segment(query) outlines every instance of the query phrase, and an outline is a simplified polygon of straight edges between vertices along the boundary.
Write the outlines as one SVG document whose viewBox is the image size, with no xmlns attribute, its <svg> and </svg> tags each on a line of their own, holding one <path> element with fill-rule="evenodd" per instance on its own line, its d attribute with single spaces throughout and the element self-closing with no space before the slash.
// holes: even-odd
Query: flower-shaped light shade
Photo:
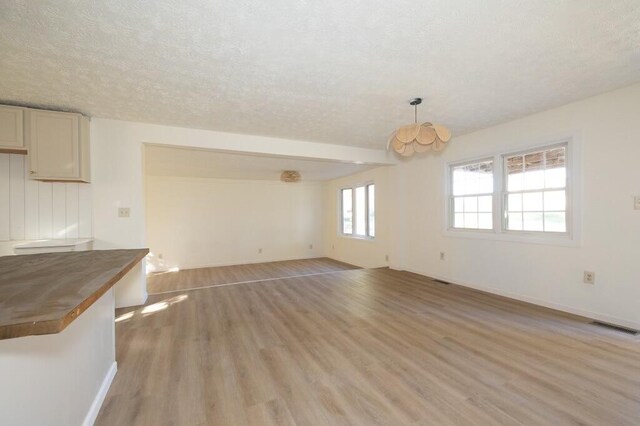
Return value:
<svg viewBox="0 0 640 426">
<path fill-rule="evenodd" d="M 427 122 L 420 124 L 417 123 L 417 106 L 422 102 L 422 98 L 415 98 L 410 101 L 410 105 L 414 106 L 415 116 L 415 123 L 401 127 L 394 132 L 387 145 L 387 151 L 392 146 L 395 151 L 401 155 L 408 157 L 412 155 L 416 152 L 421 153 L 431 150 L 438 151 L 442 150 L 451 137 L 450 131 L 444 126 Z"/>
<path fill-rule="evenodd" d="M 428 150 L 439 151 L 444 150 L 445 144 L 451 139 L 451 134 L 449 130 L 443 126 L 426 122 L 421 124 L 413 124 L 401 127 L 395 131 L 388 144 L 399 154 L 408 157 L 412 155 L 416 152 L 420 153 L 430 151 Z"/>
<path fill-rule="evenodd" d="M 289 183 L 296 182 L 300 180 L 301 176 L 299 172 L 290 170 L 286 170 L 281 173 L 281 181 Z"/>
</svg>

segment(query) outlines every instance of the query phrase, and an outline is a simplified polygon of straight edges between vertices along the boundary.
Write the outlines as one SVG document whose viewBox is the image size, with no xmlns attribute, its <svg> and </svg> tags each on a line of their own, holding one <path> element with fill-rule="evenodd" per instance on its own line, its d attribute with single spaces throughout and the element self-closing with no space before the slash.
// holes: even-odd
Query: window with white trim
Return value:
<svg viewBox="0 0 640 426">
<path fill-rule="evenodd" d="M 567 170 L 566 166 L 567 146 L 563 145 L 503 156 L 505 174 L 504 205 L 504 226 L 507 231 L 567 233 Z"/>
<path fill-rule="evenodd" d="M 515 238 L 536 239 L 536 235 L 541 237 L 564 236 L 571 237 L 572 210 L 571 193 L 572 184 L 569 170 L 570 156 L 569 142 L 555 144 L 512 153 L 497 153 L 496 155 L 462 163 L 449 164 L 448 205 L 448 229 L 455 231 L 482 231 L 490 234 L 521 235 Z"/>
<path fill-rule="evenodd" d="M 461 229 L 480 229 L 489 230 L 493 229 L 493 195 L 494 191 L 493 172 L 493 159 L 451 166 L 451 182 L 452 192 L 450 196 L 450 208 L 453 213 L 452 218 L 452 228 Z"/>
<path fill-rule="evenodd" d="M 368 184 L 346 188 L 341 188 L 340 193 L 341 206 L 340 211 L 341 235 L 362 238 L 375 238 L 375 186 L 372 182 Z"/>
</svg>

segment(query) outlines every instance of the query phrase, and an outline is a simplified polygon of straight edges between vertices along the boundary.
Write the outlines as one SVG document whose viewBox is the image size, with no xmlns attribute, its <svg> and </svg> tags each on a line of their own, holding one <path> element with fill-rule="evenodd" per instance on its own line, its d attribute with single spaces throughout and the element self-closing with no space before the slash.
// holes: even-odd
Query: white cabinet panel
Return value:
<svg viewBox="0 0 640 426">
<path fill-rule="evenodd" d="M 0 152 L 9 153 L 17 153 L 26 154 L 26 149 L 24 139 L 24 109 L 18 107 L 6 106 L 0 105 Z"/>
<path fill-rule="evenodd" d="M 29 120 L 29 143 L 30 175 L 37 179 L 72 179 L 79 176 L 79 141 L 78 116 L 73 114 L 65 114 L 54 112 L 33 110 L 28 112 Z"/>
<path fill-rule="evenodd" d="M 32 179 L 56 181 L 78 181 L 89 182 L 90 178 L 89 159 L 89 120 L 79 114 L 34 110 L 27 110 L 28 127 L 27 138 L 29 145 L 29 174 Z"/>
</svg>

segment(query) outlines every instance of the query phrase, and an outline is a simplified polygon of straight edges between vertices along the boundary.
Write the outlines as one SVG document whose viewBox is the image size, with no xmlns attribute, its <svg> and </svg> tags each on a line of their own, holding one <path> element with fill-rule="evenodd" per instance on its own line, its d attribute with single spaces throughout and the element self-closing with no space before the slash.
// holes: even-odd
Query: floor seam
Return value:
<svg viewBox="0 0 640 426">
<path fill-rule="evenodd" d="M 298 275 L 282 277 L 269 278 L 253 280 L 242 281 L 231 283 L 214 284 L 210 285 L 203 286 L 184 289 L 174 290 L 169 290 L 161 292 L 152 293 L 148 293 L 149 296 L 168 294 L 187 291 L 199 290 L 211 288 L 230 286 L 237 285 L 256 283 L 266 282 L 285 279 L 298 278 L 321 275 L 331 274 L 350 271 L 365 269 L 366 268 L 353 268 L 355 269 L 350 269 L 335 271 L 320 272 L 316 273 Z"/>
</svg>

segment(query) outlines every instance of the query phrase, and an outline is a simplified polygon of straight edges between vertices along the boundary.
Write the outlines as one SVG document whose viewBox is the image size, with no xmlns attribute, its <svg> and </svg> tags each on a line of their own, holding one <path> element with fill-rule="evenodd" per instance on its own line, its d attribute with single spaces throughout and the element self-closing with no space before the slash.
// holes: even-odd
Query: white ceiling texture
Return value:
<svg viewBox="0 0 640 426">
<path fill-rule="evenodd" d="M 120 0 L 96 1 L 44 0 L 32 1 L 3 0 L 0 4 L 0 102 L 44 106 L 79 111 L 92 116 L 383 149 L 391 130 L 413 120 L 413 110 L 406 104 L 410 97 L 424 97 L 419 119 L 442 123 L 458 135 L 640 81 L 640 2 L 636 0 L 484 0 L 322 0 L 225 1 L 221 0 Z"/>
</svg>

